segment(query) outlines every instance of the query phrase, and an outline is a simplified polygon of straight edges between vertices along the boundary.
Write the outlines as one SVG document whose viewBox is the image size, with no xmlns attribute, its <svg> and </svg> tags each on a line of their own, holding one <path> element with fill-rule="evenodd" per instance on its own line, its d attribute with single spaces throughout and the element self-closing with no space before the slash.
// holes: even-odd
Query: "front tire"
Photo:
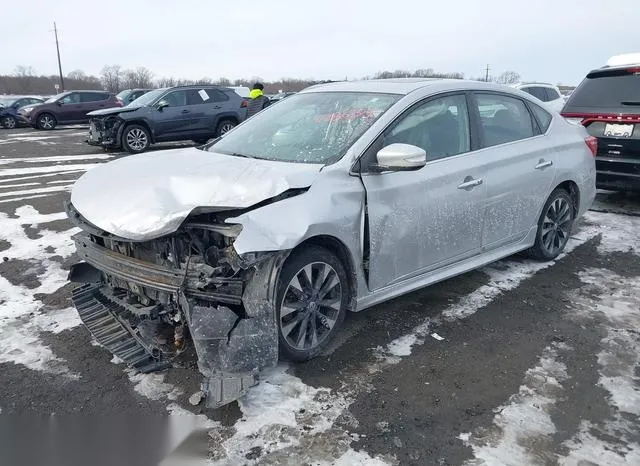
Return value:
<svg viewBox="0 0 640 466">
<path fill-rule="evenodd" d="M 560 188 L 553 191 L 546 202 L 541 214 L 538 225 L 535 244 L 528 252 L 529 256 L 535 259 L 546 261 L 552 260 L 558 257 L 563 251 L 567 243 L 570 236 L 575 218 L 576 207 L 568 192 Z"/>
<path fill-rule="evenodd" d="M 57 123 L 56 118 L 52 114 L 48 113 L 43 113 L 38 116 L 36 125 L 38 129 L 43 130 L 52 130 L 56 127 Z"/>
<path fill-rule="evenodd" d="M 6 128 L 8 129 L 12 129 L 16 127 L 17 122 L 14 116 L 8 115 L 10 116 L 5 116 L 0 123 Z"/>
<path fill-rule="evenodd" d="M 349 284 L 345 268 L 335 254 L 319 246 L 310 246 L 294 252 L 287 260 L 280 274 L 277 293 L 277 314 L 280 356 L 284 359 L 297 362 L 309 360 L 321 353 L 333 339 L 343 324 L 349 300 Z"/>
<path fill-rule="evenodd" d="M 150 145 L 150 135 L 147 129 L 140 125 L 131 125 L 126 127 L 122 136 L 122 145 L 125 150 L 131 153 L 141 153 L 148 149 Z"/>
</svg>

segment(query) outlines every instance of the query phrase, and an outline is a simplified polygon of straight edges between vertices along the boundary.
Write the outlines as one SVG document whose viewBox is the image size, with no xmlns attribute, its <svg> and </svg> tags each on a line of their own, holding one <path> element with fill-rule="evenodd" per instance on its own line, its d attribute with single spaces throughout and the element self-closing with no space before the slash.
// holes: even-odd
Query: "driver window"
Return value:
<svg viewBox="0 0 640 466">
<path fill-rule="evenodd" d="M 61 99 L 60 102 L 64 104 L 72 104 L 79 103 L 80 101 L 80 95 L 76 93 L 72 94 L 70 94 Z"/>
<path fill-rule="evenodd" d="M 169 93 L 162 99 L 168 102 L 170 107 L 177 107 L 186 106 L 186 90 L 178 90 Z"/>
<path fill-rule="evenodd" d="M 409 144 L 425 149 L 427 156 L 427 162 L 470 151 L 470 139 L 469 120 L 465 95 L 452 95 L 430 100 L 414 108 L 404 115 L 390 128 L 384 133 L 382 147 L 395 143 Z"/>
</svg>

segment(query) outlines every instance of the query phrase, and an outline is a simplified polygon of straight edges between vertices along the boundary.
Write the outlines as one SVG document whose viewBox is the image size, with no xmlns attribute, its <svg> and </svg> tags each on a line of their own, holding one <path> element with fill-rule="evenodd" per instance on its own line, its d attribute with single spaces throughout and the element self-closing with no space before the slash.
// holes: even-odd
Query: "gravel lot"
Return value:
<svg viewBox="0 0 640 466">
<path fill-rule="evenodd" d="M 419 465 L 640 464 L 640 197 L 603 192 L 575 230 L 566 255 L 549 265 L 514 257 L 348 317 L 344 331 L 327 354 L 305 364 L 278 367 L 264 374 L 263 382 L 240 401 L 213 412 L 190 404 L 189 397 L 199 390 L 200 376 L 187 353 L 177 366 L 162 373 L 142 375 L 130 371 L 93 343 L 70 306 L 66 272 L 73 261 L 72 231 L 61 206 L 74 180 L 92 166 L 123 156 L 86 145 L 86 127 L 67 127 L 44 133 L 27 128 L 0 131 L 0 413 L 123 415 L 137 417 L 173 413 L 172 419 L 186 420 L 186 410 L 202 415 L 178 429 L 173 445 L 198 426 L 183 452 L 204 462 L 207 457 L 220 464 L 412 464 Z M 144 459 L 135 464 L 156 464 L 167 450 L 165 438 L 156 436 L 157 444 L 144 445 Z"/>
</svg>

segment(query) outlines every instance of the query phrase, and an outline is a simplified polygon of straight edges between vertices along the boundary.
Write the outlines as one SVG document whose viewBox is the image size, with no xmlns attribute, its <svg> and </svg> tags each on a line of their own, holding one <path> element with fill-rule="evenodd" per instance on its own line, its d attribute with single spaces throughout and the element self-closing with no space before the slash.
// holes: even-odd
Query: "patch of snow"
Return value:
<svg viewBox="0 0 640 466">
<path fill-rule="evenodd" d="M 637 217 L 625 215 L 617 215 L 606 213 L 589 211 L 585 214 L 584 219 L 591 224 L 583 227 L 577 236 L 580 238 L 588 238 L 599 234 L 602 235 L 601 243 L 598 247 L 598 252 L 605 254 L 613 252 L 631 252 L 640 255 L 640 236 L 638 233 L 638 227 L 639 223 Z"/>
<path fill-rule="evenodd" d="M 538 453 L 535 449 L 537 445 L 544 444 L 543 439 L 556 432 L 556 428 L 550 416 L 550 411 L 564 390 L 561 383 L 568 378 L 565 365 L 559 361 L 558 354 L 559 349 L 564 351 L 571 349 L 562 343 L 545 348 L 537 366 L 527 371 L 522 385 L 517 394 L 511 396 L 506 405 L 496 409 L 497 413 L 490 428 L 462 434 L 458 437 L 472 448 L 475 458 L 464 464 L 476 464 L 478 459 L 489 465 L 519 465 L 540 464 Z"/>
<path fill-rule="evenodd" d="M 85 171 L 89 170 L 101 164 L 97 163 L 90 163 L 88 164 L 79 164 L 57 165 L 38 167 L 3 169 L 1 174 L 4 176 L 13 176 L 35 174 L 55 173 L 58 174 L 72 172 L 76 172 L 80 170 Z"/>
<path fill-rule="evenodd" d="M 434 332 L 434 333 L 431 334 L 432 337 L 437 340 L 440 341 L 444 340 L 444 337 L 443 337 L 438 334 Z"/>
<path fill-rule="evenodd" d="M 171 384 L 164 382 L 165 373 L 159 372 L 143 374 L 138 372 L 130 368 L 124 369 L 132 383 L 134 383 L 134 390 L 141 395 L 152 400 L 158 401 L 164 399 L 175 400 L 184 393 L 182 389 L 178 388 Z"/>
<path fill-rule="evenodd" d="M 56 232 L 44 229 L 39 231 L 40 237 L 29 240 L 22 225 L 36 225 L 43 224 L 63 218 L 64 213 L 41 214 L 31 206 L 23 206 L 15 211 L 16 219 L 0 212 L 1 223 L 0 238 L 10 243 L 10 248 L 2 253 L 8 258 L 31 262 L 37 265 L 39 285 L 34 290 L 21 285 L 15 285 L 0 275 L 0 339 L 3 343 L 0 347 L 0 361 L 22 364 L 32 369 L 70 375 L 68 370 L 62 361 L 54 355 L 50 348 L 43 344 L 39 337 L 42 332 L 58 333 L 81 323 L 72 309 L 52 310 L 45 307 L 42 302 L 35 298 L 34 294 L 52 294 L 67 283 L 67 273 L 57 261 L 52 260 L 53 256 L 69 257 L 73 251 L 71 236 L 78 229 Z"/>
<path fill-rule="evenodd" d="M 64 186 L 54 186 L 28 190 L 24 190 L 5 192 L 0 193 L 0 197 L 19 196 L 24 196 L 58 192 L 69 190 L 68 189 L 70 185 Z"/>
<path fill-rule="evenodd" d="M 405 335 L 394 340 L 387 346 L 387 351 L 389 355 L 396 356 L 410 356 L 412 347 L 417 343 L 418 337 L 415 333 L 412 334 Z"/>
<path fill-rule="evenodd" d="M 596 424 L 583 420 L 578 433 L 564 444 L 570 452 L 558 462 L 564 465 L 578 465 L 583 463 L 640 465 L 640 446 L 637 442 L 637 426 L 635 422 L 640 414 L 640 378 L 635 373 L 640 364 L 640 339 L 637 332 L 640 327 L 640 277 L 625 278 L 605 269 L 588 269 L 580 274 L 587 296 L 579 292 L 573 293 L 571 314 L 575 319 L 596 323 L 605 329 L 606 334 L 601 341 L 601 350 L 598 355 L 599 375 L 598 383 L 608 394 L 607 402 L 612 406 L 611 417 Z"/>
<path fill-rule="evenodd" d="M 32 183 L 15 184 L 11 185 L 0 185 L 0 189 L 5 189 L 22 187 L 29 186 L 39 185 L 41 183 L 34 182 L 30 182 Z"/>
<path fill-rule="evenodd" d="M 6 178 L 0 179 L 0 188 L 2 185 L 2 183 L 19 181 L 23 181 L 29 179 L 39 179 L 49 177 L 60 176 L 74 174 L 80 174 L 84 172 L 84 170 L 80 170 L 76 169 L 62 173 L 48 173 L 30 176 L 25 176 L 10 178 Z M 2 171 L 3 175 L 6 170 L 5 170 Z M 70 182 L 73 180 L 67 180 Z M 66 180 L 60 180 L 63 181 L 68 181 Z"/>
<path fill-rule="evenodd" d="M 22 197 L 6 199 L 0 200 L 0 204 L 4 203 L 8 203 L 35 199 L 47 197 L 50 195 L 48 194 L 40 194 L 42 195 L 37 195 Z"/>
<path fill-rule="evenodd" d="M 28 157 L 6 158 L 0 159 L 0 165 L 3 165 L 15 163 L 39 163 L 54 162 L 77 161 L 99 159 L 103 160 L 115 157 L 113 155 L 105 154 L 86 154 L 84 155 L 70 155 L 58 156 Z"/>
</svg>

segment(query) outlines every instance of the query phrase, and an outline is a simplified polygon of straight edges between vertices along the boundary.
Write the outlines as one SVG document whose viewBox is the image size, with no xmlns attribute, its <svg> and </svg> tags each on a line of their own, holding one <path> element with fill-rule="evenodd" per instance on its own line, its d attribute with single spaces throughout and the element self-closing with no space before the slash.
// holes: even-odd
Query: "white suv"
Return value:
<svg viewBox="0 0 640 466">
<path fill-rule="evenodd" d="M 526 83 L 518 83 L 511 86 L 530 94 L 542 101 L 546 107 L 554 111 L 559 112 L 561 111 L 564 105 L 565 101 L 558 87 L 548 83 L 541 83 L 530 82 Z"/>
</svg>

